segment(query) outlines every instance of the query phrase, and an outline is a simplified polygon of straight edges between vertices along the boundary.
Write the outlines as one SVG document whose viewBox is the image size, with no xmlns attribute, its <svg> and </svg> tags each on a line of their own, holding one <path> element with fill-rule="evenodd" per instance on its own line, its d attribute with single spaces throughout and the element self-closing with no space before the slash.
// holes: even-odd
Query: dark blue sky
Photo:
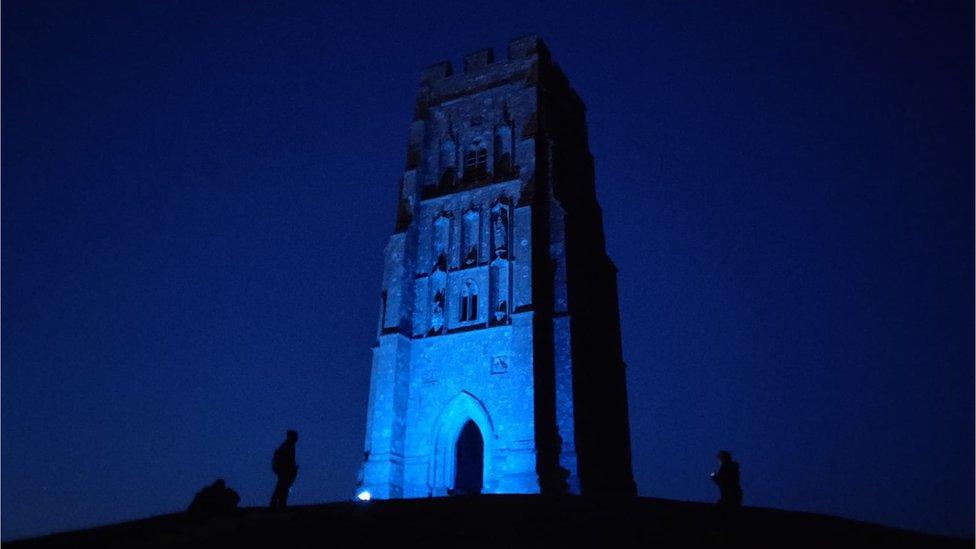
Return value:
<svg viewBox="0 0 976 549">
<path fill-rule="evenodd" d="M 624 352 L 627 359 L 635 470 L 641 495 L 700 500 L 717 497 L 708 477 L 717 448 L 729 448 L 741 463 L 746 504 L 821 512 L 933 532 L 974 534 L 973 9 L 971 2 L 692 2 L 560 5 L 537 2 L 358 3 L 38 2 L 23 0 L 2 3 L 2 517 L 3 539 L 181 510 L 200 487 L 223 475 L 249 505 L 265 505 L 273 487 L 269 456 L 289 427 L 301 431 L 296 504 L 350 498 L 362 447 L 383 246 L 393 227 L 396 191 L 420 68 L 528 33 L 540 33 L 589 107 L 590 135 L 610 254 L 619 267 Z"/>
</svg>

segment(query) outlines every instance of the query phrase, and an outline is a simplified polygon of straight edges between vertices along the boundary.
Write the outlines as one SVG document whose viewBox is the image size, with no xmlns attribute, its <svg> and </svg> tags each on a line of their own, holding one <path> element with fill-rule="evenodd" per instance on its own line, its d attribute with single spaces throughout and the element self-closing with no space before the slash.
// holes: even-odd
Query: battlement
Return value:
<svg viewBox="0 0 976 549">
<path fill-rule="evenodd" d="M 488 66 L 489 64 L 493 63 L 494 59 L 493 48 L 488 47 L 465 56 L 463 62 L 463 69 L 464 73 L 470 73 Z"/>
<path fill-rule="evenodd" d="M 455 75 L 451 61 L 444 61 L 433 64 L 421 70 L 421 85 L 431 85 L 441 81 L 465 75 L 473 75 L 502 63 L 526 60 L 549 53 L 543 41 L 536 34 L 522 37 L 508 41 L 506 59 L 500 63 L 495 63 L 494 51 L 491 47 L 478 50 L 464 56 L 462 60 L 462 72 Z"/>
</svg>

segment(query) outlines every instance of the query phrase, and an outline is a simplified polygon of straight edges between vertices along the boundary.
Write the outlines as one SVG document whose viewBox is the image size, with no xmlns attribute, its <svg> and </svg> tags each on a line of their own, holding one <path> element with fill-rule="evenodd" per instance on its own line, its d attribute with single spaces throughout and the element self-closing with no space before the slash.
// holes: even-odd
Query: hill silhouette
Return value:
<svg viewBox="0 0 976 549">
<path fill-rule="evenodd" d="M 395 547 L 626 547 L 898 547 L 939 548 L 972 547 L 974 541 L 926 534 L 817 514 L 746 507 L 732 514 L 724 513 L 714 505 L 650 498 L 599 499 L 573 496 L 565 497 L 501 495 L 464 497 L 333 503 L 276 510 L 243 507 L 233 516 L 197 521 L 182 513 L 4 543 L 11 548 L 86 547 Z"/>
</svg>

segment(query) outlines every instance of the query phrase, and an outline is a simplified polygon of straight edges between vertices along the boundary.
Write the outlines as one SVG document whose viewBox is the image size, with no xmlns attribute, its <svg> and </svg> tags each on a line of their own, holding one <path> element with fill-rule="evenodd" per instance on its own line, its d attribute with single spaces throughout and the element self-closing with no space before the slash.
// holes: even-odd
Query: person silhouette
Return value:
<svg viewBox="0 0 976 549">
<path fill-rule="evenodd" d="M 276 476 L 277 480 L 269 507 L 273 509 L 286 507 L 290 489 L 297 475 L 298 467 L 295 461 L 296 453 L 295 447 L 298 439 L 298 431 L 288 430 L 286 439 L 274 452 L 272 463 L 272 469 Z"/>
<path fill-rule="evenodd" d="M 717 472 L 711 474 L 711 479 L 718 485 L 720 492 L 720 498 L 717 504 L 727 507 L 737 508 L 742 504 L 742 490 L 740 485 L 739 464 L 732 460 L 730 452 L 723 450 L 718 452 L 717 457 L 720 463 L 720 466 Z"/>
<path fill-rule="evenodd" d="M 240 498 L 236 491 L 227 487 L 224 479 L 217 479 L 213 484 L 204 488 L 196 494 L 187 510 L 188 514 L 195 518 L 204 518 L 233 513 L 237 508 Z"/>
</svg>

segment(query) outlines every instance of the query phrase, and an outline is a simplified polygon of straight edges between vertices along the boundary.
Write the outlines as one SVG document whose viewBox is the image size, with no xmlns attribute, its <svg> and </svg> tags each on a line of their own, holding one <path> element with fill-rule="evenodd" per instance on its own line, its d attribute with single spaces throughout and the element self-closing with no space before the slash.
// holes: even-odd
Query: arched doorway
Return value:
<svg viewBox="0 0 976 549">
<path fill-rule="evenodd" d="M 482 493 L 484 458 L 484 445 L 482 435 L 476 424 L 469 419 L 462 429 L 456 444 L 456 460 L 454 490 L 454 494 L 478 494 Z"/>
<path fill-rule="evenodd" d="M 446 496 L 454 493 L 457 479 L 458 450 L 462 432 L 470 421 L 474 424 L 475 432 L 481 443 L 481 450 L 474 453 L 478 462 L 482 464 L 480 483 L 474 483 L 480 486 L 480 493 L 494 493 L 496 489 L 496 471 L 492 458 L 497 438 L 492 420 L 485 405 L 470 392 L 460 390 L 444 407 L 438 415 L 431 433 L 431 439 L 434 443 L 433 451 L 430 457 L 428 482 L 431 496 Z M 466 444 L 460 444 L 461 448 L 465 448 Z"/>
</svg>

